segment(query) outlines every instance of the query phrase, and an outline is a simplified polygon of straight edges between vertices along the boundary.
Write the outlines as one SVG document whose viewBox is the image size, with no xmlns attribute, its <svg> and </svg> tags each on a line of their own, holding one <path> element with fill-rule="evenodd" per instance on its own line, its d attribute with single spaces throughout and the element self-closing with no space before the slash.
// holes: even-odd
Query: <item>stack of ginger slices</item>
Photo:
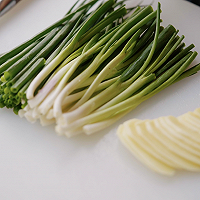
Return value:
<svg viewBox="0 0 200 200">
<path fill-rule="evenodd" d="M 168 116 L 157 118 L 158 119 L 146 120 L 132 119 L 125 122 L 118 127 L 117 133 L 121 141 L 132 153 L 136 158 L 151 169 L 161 174 L 171 176 L 175 174 L 176 170 L 200 171 L 200 107 L 193 112 L 189 112 L 182 115 L 178 117 Z"/>
</svg>

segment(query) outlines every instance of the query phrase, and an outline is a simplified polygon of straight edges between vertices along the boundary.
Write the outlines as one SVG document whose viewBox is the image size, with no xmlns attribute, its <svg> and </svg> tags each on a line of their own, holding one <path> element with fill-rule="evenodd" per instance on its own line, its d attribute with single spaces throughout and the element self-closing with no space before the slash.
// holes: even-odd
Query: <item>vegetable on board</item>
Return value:
<svg viewBox="0 0 200 200">
<path fill-rule="evenodd" d="M 165 27 L 161 26 L 161 6 L 159 2 L 156 11 L 150 5 L 138 5 L 130 8 L 126 8 L 126 0 L 109 0 L 105 1 L 97 0 L 78 0 L 67 13 L 64 17 L 19 46 L 6 53 L 0 55 L 0 107 L 12 108 L 15 113 L 33 123 L 39 119 L 42 125 L 55 124 L 56 133 L 70 137 L 80 133 L 92 134 L 105 128 L 114 123 L 147 99 L 174 83 L 194 74 L 200 69 L 200 65 L 190 66 L 197 55 L 197 51 L 192 51 L 194 44 L 187 46 L 183 43 L 184 35 L 178 36 L 179 31 L 171 24 Z"/>
</svg>

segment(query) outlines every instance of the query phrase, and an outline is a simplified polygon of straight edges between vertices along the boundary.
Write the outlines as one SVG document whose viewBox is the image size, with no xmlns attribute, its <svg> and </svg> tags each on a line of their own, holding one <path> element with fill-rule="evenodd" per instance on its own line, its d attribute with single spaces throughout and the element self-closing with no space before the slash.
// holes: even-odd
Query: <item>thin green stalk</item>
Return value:
<svg viewBox="0 0 200 200">
<path fill-rule="evenodd" d="M 29 70 L 22 75 L 14 84 L 13 86 L 12 84 L 11 90 L 13 93 L 17 93 L 23 86 L 24 85 L 33 77 L 35 77 L 37 73 L 42 69 L 40 68 L 43 68 L 45 64 L 45 59 L 43 58 L 39 58 L 29 69 Z"/>
<path fill-rule="evenodd" d="M 151 50 L 153 42 L 142 52 L 142 53 L 137 59 L 137 60 L 130 65 L 124 72 L 121 76 L 119 80 L 120 82 L 124 82 L 130 78 L 133 79 L 137 79 L 144 71 L 146 67 L 144 64 Z M 159 35 L 157 44 L 158 43 L 159 44 L 156 49 L 156 51 L 155 53 L 161 49 L 165 46 L 169 39 L 174 33 L 176 31 L 174 27 L 172 25 L 168 25 Z"/>
<path fill-rule="evenodd" d="M 62 103 L 62 107 L 65 107 L 69 105 L 70 103 L 78 101 L 84 94 L 87 90 L 85 89 L 83 90 L 82 90 L 79 92 L 78 92 L 71 94 L 64 99 Z M 115 77 L 111 79 L 110 79 L 99 84 L 94 93 L 94 97 L 96 92 L 97 93 L 105 89 L 114 83 L 118 78 L 119 77 Z M 92 95 L 91 99 L 93 97 Z"/>
<path fill-rule="evenodd" d="M 163 89 L 167 87 L 173 83 L 188 67 L 190 65 L 197 55 L 197 52 L 195 51 L 190 53 L 189 53 L 172 67 L 168 70 L 165 72 L 160 76 L 151 84 L 142 91 L 143 96 L 151 96 L 157 93 Z M 178 70 L 175 69 L 179 68 L 178 69 Z"/>
<path fill-rule="evenodd" d="M 77 21 L 76 23 L 70 31 L 70 32 L 63 40 L 53 53 L 50 55 L 46 61 L 46 65 L 47 65 L 61 52 L 65 47 L 65 46 L 71 39 L 75 33 L 75 32 L 79 27 L 81 25 L 80 23 L 82 19 L 81 16 Z"/>
<path fill-rule="evenodd" d="M 175 44 L 170 48 L 169 48 L 167 43 L 166 48 L 166 49 L 168 48 L 169 49 L 167 53 L 165 55 L 165 49 L 163 49 L 163 50 L 158 57 L 154 63 L 145 71 L 144 76 L 147 74 L 153 73 L 155 71 L 163 64 L 165 63 L 170 56 L 175 50 L 177 47 L 181 42 L 184 38 L 184 36 L 181 36 Z M 160 59 L 160 57 L 162 57 L 163 55 L 163 58 Z M 170 43 L 172 41 L 169 41 L 169 45 Z"/>
<path fill-rule="evenodd" d="M 198 64 L 197 64 L 194 66 L 190 68 L 181 74 L 173 83 L 175 83 L 185 78 L 195 74 L 200 70 L 200 63 Z"/>
<path fill-rule="evenodd" d="M 86 41 L 90 39 L 94 34 L 99 32 L 103 30 L 102 29 L 106 27 L 115 20 L 116 20 L 116 16 L 119 16 L 120 17 L 124 15 L 125 13 L 126 15 L 126 9 L 123 7 L 120 8 L 115 11 L 114 11 L 107 16 L 93 27 L 86 32 L 81 31 L 81 33 L 83 33 L 80 38 L 80 44 L 82 44 Z"/>
<path fill-rule="evenodd" d="M 26 99 L 26 91 L 28 87 L 33 79 L 34 78 L 31 79 L 18 91 L 17 96 L 19 96 L 20 99 Z"/>
<path fill-rule="evenodd" d="M 11 58 L 5 62 L 1 65 L 0 66 L 0 74 L 4 72 L 6 70 L 18 60 L 24 56 L 26 54 L 33 48 L 37 45 L 39 41 L 35 41 L 37 42 L 34 42 L 27 47 L 25 49 L 15 56 Z"/>
<path fill-rule="evenodd" d="M 172 66 L 173 66 L 173 64 L 180 60 L 182 58 L 186 55 L 187 55 L 189 51 L 193 48 L 194 48 L 194 44 L 192 44 L 190 45 L 181 51 L 176 55 L 172 58 L 169 59 L 169 62 L 160 68 L 155 71 L 155 73 L 157 77 L 161 75 L 161 74 Z"/>
<path fill-rule="evenodd" d="M 59 29 L 55 28 L 57 29 L 55 29 L 49 33 L 47 37 L 46 37 L 40 42 L 32 49 L 20 59 L 12 65 L 9 69 L 4 72 L 4 76 L 7 81 L 11 80 L 14 76 L 26 66 L 41 50 L 49 43 L 59 30 Z"/>
<path fill-rule="evenodd" d="M 142 88 L 148 84 L 149 84 L 155 80 L 156 78 L 157 77 L 153 74 L 151 74 L 149 75 L 144 77 L 140 77 L 136 80 L 122 92 L 112 99 L 95 111 L 96 112 L 97 110 L 97 112 L 101 110 L 105 109 L 114 105 L 118 103 L 123 101 L 136 93 Z"/>
<path fill-rule="evenodd" d="M 79 2 L 81 0 L 77 0 L 72 6 L 66 14 L 67 15 L 71 13 L 72 11 L 76 6 Z M 87 1 L 85 0 L 84 0 L 81 5 L 85 5 L 83 4 Z"/>
</svg>

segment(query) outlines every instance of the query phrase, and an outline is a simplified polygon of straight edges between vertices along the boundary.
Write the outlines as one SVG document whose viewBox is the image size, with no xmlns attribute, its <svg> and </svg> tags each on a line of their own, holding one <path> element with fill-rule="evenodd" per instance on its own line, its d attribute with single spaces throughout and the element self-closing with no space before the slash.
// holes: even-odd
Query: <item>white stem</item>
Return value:
<svg viewBox="0 0 200 200">
<path fill-rule="evenodd" d="M 44 100 L 39 107 L 40 111 L 44 116 L 53 105 L 54 102 L 56 98 L 62 90 L 70 78 L 71 76 L 80 64 L 85 60 L 85 56 L 82 55 L 82 56 L 77 57 L 76 59 L 70 62 L 70 67 L 69 69 L 59 83 L 57 87 L 53 90 L 51 92 Z"/>
<path fill-rule="evenodd" d="M 30 106 L 28 105 L 26 105 L 23 110 L 27 112 L 28 111 L 30 110 Z"/>
<path fill-rule="evenodd" d="M 47 119 L 46 116 L 42 115 L 40 117 L 40 124 L 43 126 L 47 126 L 52 124 L 55 123 L 55 119 Z"/>
<path fill-rule="evenodd" d="M 83 130 L 86 135 L 89 135 L 95 133 L 104 129 L 111 125 L 117 121 L 131 111 L 133 109 L 129 109 L 131 110 L 128 110 L 124 112 L 120 113 L 109 119 L 99 122 L 91 124 L 86 124 L 88 125 L 83 126 Z"/>
<path fill-rule="evenodd" d="M 80 92 L 78 92 L 74 94 L 72 94 L 68 96 L 66 96 L 62 103 L 62 107 L 65 107 L 78 100 L 83 96 L 86 91 L 86 89 Z M 100 91 L 108 87 L 116 81 L 119 77 L 115 77 L 111 79 L 110 79 L 99 84 L 95 91 L 96 92 Z M 72 109 L 71 107 L 69 111 L 72 111 Z"/>
<path fill-rule="evenodd" d="M 62 103 L 62 107 L 66 107 L 70 105 L 72 103 L 76 101 L 81 98 L 86 91 L 87 90 L 83 90 L 83 91 L 73 94 L 70 95 L 65 97 L 65 98 Z"/>
<path fill-rule="evenodd" d="M 26 113 L 26 111 L 22 109 L 21 108 L 18 112 L 19 117 L 22 118 L 23 118 L 25 113 Z"/>
<path fill-rule="evenodd" d="M 119 63 L 124 57 L 126 55 L 123 53 L 121 53 L 117 56 L 107 64 L 104 68 L 98 75 L 94 80 L 87 90 L 83 96 L 70 110 L 73 110 L 77 108 L 88 100 L 95 91 L 98 86 L 104 79 L 114 67 L 116 67 Z"/>
<path fill-rule="evenodd" d="M 76 89 L 89 77 L 90 77 L 95 70 L 99 64 L 100 54 L 99 54 L 88 68 L 79 75 L 66 85 L 64 89 L 63 89 L 55 100 L 53 107 L 54 107 L 54 117 L 59 117 L 62 113 L 62 102 L 66 96 L 67 96 Z"/>
<path fill-rule="evenodd" d="M 32 99 L 34 97 L 34 93 L 38 86 L 39 86 L 46 76 L 48 76 L 55 67 L 59 65 L 61 61 L 61 59 L 59 55 L 59 53 L 56 58 L 51 61 L 40 73 L 36 76 L 29 86 L 27 90 L 27 91 L 26 95 L 27 99 Z"/>
<path fill-rule="evenodd" d="M 83 131 L 80 127 L 80 130 L 79 128 L 75 130 L 71 131 L 67 131 L 62 128 L 61 126 L 57 125 L 55 128 L 56 133 L 59 135 L 64 135 L 68 137 L 69 138 L 70 138 L 76 135 L 83 133 Z"/>
<path fill-rule="evenodd" d="M 36 121 L 37 120 L 33 117 L 32 112 L 34 110 L 31 110 L 27 111 L 24 115 L 24 116 L 27 120 L 28 121 L 32 123 L 35 123 Z"/>
<path fill-rule="evenodd" d="M 129 97 L 136 92 L 143 86 L 153 80 L 154 76 L 153 74 L 152 76 L 144 77 L 143 76 L 138 78 L 139 79 L 137 79 L 132 83 L 127 81 L 127 83 L 126 82 L 122 84 L 127 84 L 127 87 L 125 90 L 115 97 L 109 101 L 105 104 L 98 108 L 95 112 L 97 112 L 101 110 L 105 109 L 114 105 L 121 102 Z"/>
<path fill-rule="evenodd" d="M 46 116 L 47 119 L 53 119 L 54 118 L 53 115 L 53 108 L 51 108 L 48 112 Z"/>
<path fill-rule="evenodd" d="M 139 95 L 135 95 L 134 97 L 131 97 L 128 99 L 115 105 L 100 111 L 96 112 L 94 112 L 84 117 L 80 118 L 76 120 L 71 123 L 65 123 L 67 122 L 65 118 L 66 117 L 64 113 L 62 116 L 63 119 L 62 119 L 60 124 L 66 132 L 67 131 L 72 131 L 78 128 L 80 128 L 88 124 L 95 123 L 105 120 L 106 120 L 113 117 L 120 112 L 125 112 L 129 110 L 131 110 L 137 107 L 144 99 Z"/>
<path fill-rule="evenodd" d="M 32 114 L 33 118 L 38 119 L 39 119 L 40 115 L 38 108 L 39 107 L 35 107 L 32 112 Z"/>
<path fill-rule="evenodd" d="M 28 104 L 29 104 L 31 108 L 38 106 L 44 99 L 55 86 L 58 83 L 65 73 L 67 73 L 75 62 L 76 60 L 76 59 L 72 61 L 59 70 L 47 84 L 43 86 L 43 87 L 38 93 L 35 97 L 29 100 L 28 99 Z"/>
</svg>

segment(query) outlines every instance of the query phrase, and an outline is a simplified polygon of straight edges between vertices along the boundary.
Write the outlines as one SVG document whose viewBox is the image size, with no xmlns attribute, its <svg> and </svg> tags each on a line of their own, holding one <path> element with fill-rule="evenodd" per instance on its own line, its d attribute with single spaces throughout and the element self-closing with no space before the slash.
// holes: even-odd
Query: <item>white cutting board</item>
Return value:
<svg viewBox="0 0 200 200">
<path fill-rule="evenodd" d="M 134 158 L 121 144 L 116 135 L 116 130 L 119 124 L 128 119 L 135 117 L 140 119 L 153 118 L 165 115 L 172 115 L 177 116 L 186 112 L 191 111 L 200 106 L 200 73 L 171 86 L 145 102 L 132 112 L 111 127 L 97 134 L 90 136 L 81 135 L 71 139 L 60 137 L 56 135 L 52 126 L 48 127 L 41 127 L 39 123 L 31 124 L 25 120 L 13 114 L 11 110 L 3 109 L 0 110 L 0 199 L 3 200 L 162 200 L 200 200 L 200 195 L 199 187 L 200 179 L 200 173 L 179 172 L 173 177 L 165 177 L 157 174 L 151 171 Z M 19 4 L 6 14 L 0 18 L 0 53 L 7 51 L 35 34 L 62 17 L 76 0 L 22 0 Z M 163 25 L 165 26 L 170 23 L 180 30 L 179 35 L 185 35 L 185 43 L 188 44 L 194 43 L 196 46 L 195 50 L 200 53 L 200 40 L 199 36 L 200 30 L 199 22 L 200 18 L 200 8 L 185 1 L 173 0 L 161 0 Z M 130 0 L 128 4 L 135 5 L 138 1 Z M 198 56 L 195 63 L 200 62 L 200 57 Z M 156 8 L 157 1 L 154 1 L 153 7 Z M 144 1 L 144 3 L 148 3 L 152 1 Z"/>
</svg>

